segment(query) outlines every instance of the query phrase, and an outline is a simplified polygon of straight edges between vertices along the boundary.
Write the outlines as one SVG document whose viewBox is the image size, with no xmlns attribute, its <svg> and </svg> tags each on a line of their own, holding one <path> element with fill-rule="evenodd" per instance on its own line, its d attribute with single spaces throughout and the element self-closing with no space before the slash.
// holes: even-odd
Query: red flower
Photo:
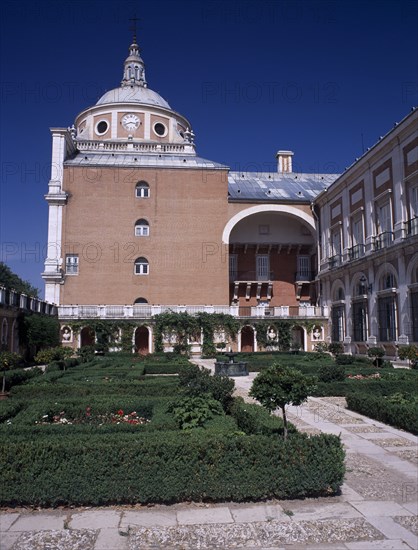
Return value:
<svg viewBox="0 0 418 550">
<path fill-rule="evenodd" d="M 119 409 L 116 414 L 119 416 L 123 416 L 124 415 L 124 411 L 121 409 Z"/>
</svg>

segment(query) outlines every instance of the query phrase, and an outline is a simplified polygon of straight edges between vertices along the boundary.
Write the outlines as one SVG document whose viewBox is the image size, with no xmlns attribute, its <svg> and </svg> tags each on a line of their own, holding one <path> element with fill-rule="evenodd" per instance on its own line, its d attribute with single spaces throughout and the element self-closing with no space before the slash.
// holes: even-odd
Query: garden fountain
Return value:
<svg viewBox="0 0 418 550">
<path fill-rule="evenodd" d="M 228 361 L 215 361 L 215 375 L 224 375 L 233 377 L 236 376 L 248 376 L 247 362 L 235 362 L 234 359 L 237 354 L 238 353 L 230 351 L 228 352 L 224 352 L 223 355 L 228 358 Z"/>
</svg>

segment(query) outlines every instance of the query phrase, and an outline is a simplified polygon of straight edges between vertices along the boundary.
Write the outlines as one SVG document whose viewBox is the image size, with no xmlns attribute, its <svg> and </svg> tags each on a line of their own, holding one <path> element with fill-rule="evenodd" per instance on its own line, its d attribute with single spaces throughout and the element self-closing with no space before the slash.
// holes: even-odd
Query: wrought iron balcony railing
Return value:
<svg viewBox="0 0 418 550">
<path fill-rule="evenodd" d="M 394 232 L 390 231 L 385 231 L 374 237 L 374 249 L 376 250 L 380 250 L 386 247 L 391 245 L 394 241 Z"/>
<path fill-rule="evenodd" d="M 357 244 L 348 249 L 348 254 L 349 260 L 354 260 L 363 257 L 365 254 L 365 245 L 363 244 Z"/>
</svg>

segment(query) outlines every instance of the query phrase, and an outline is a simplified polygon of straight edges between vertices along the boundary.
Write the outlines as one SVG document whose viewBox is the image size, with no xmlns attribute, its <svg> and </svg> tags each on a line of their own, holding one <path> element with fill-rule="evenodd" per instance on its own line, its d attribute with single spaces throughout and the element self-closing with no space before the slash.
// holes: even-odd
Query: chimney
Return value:
<svg viewBox="0 0 418 550">
<path fill-rule="evenodd" d="M 278 162 L 278 172 L 281 173 L 291 173 L 292 171 L 292 156 L 295 154 L 291 151 L 280 150 L 276 153 L 276 157 Z"/>
</svg>

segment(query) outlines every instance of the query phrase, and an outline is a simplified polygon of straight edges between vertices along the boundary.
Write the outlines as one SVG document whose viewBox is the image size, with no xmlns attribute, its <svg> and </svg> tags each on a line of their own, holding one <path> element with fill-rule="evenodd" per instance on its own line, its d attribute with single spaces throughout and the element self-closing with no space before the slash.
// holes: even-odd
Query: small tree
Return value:
<svg viewBox="0 0 418 550">
<path fill-rule="evenodd" d="M 287 439 L 287 435 L 288 431 L 287 427 L 286 406 L 290 404 L 297 406 L 302 404 L 307 398 L 314 388 L 315 379 L 306 376 L 298 370 L 290 367 L 285 367 L 278 364 L 275 364 L 260 372 L 256 377 L 250 390 L 249 395 L 254 398 L 271 413 L 277 409 L 281 409 L 284 425 L 284 439 Z"/>
<path fill-rule="evenodd" d="M 399 351 L 398 352 L 399 358 L 403 360 L 407 359 L 408 361 L 409 366 L 413 368 L 416 368 L 416 364 L 418 361 L 418 346 L 414 345 L 405 345 L 407 346 L 403 346 L 399 347 Z"/>
<path fill-rule="evenodd" d="M 370 348 L 369 348 L 367 353 L 369 357 L 373 359 L 373 365 L 377 367 L 381 367 L 383 363 L 383 359 L 382 359 L 385 354 L 385 350 L 383 348 L 377 347 L 372 347 Z"/>
<path fill-rule="evenodd" d="M 7 351 L 2 351 L 4 352 L 0 352 L 0 365 L 2 372 L 2 382 L 1 393 L 5 394 L 6 384 L 6 371 L 17 367 L 22 359 L 20 355 L 16 353 Z"/>
</svg>

